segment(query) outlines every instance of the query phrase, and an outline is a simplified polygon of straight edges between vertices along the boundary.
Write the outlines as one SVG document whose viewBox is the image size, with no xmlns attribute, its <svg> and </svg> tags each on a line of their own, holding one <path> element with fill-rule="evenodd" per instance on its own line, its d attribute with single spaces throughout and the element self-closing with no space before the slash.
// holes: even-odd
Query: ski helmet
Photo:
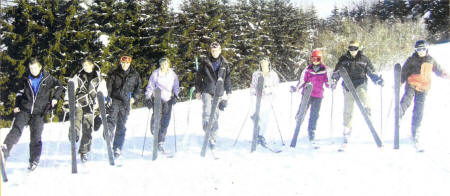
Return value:
<svg viewBox="0 0 450 196">
<path fill-rule="evenodd" d="M 322 52 L 320 50 L 316 49 L 312 51 L 311 56 L 311 62 L 322 62 Z"/>
<path fill-rule="evenodd" d="M 426 41 L 424 40 L 420 40 L 416 41 L 416 42 L 414 46 L 414 48 L 426 48 Z"/>
</svg>

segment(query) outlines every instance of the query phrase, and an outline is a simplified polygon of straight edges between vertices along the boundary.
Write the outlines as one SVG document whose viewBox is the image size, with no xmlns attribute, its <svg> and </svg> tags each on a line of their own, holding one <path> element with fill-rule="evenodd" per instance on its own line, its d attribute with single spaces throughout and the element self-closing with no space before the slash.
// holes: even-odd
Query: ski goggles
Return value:
<svg viewBox="0 0 450 196">
<path fill-rule="evenodd" d="M 427 48 L 423 47 L 419 48 L 415 48 L 415 51 L 418 52 L 422 52 L 427 50 Z"/>
<path fill-rule="evenodd" d="M 210 48 L 212 49 L 216 48 L 220 48 L 220 44 L 217 42 L 213 42 L 212 44 L 211 42 Z"/>
<path fill-rule="evenodd" d="M 128 56 L 122 56 L 121 58 L 121 62 L 127 63 L 131 63 L 132 59 L 132 57 Z"/>
<path fill-rule="evenodd" d="M 321 61 L 321 57 L 316 56 L 312 56 L 314 57 L 311 57 L 311 61 L 314 62 L 320 62 Z"/>
<path fill-rule="evenodd" d="M 349 46 L 348 49 L 350 51 L 357 51 L 359 48 L 360 47 L 354 46 Z"/>
</svg>

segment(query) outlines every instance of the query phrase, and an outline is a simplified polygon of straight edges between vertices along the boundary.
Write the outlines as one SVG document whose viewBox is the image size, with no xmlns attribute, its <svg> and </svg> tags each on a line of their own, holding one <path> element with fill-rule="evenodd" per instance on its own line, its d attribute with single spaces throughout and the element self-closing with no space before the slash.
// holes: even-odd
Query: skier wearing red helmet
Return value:
<svg viewBox="0 0 450 196">
<path fill-rule="evenodd" d="M 315 134 L 316 126 L 319 115 L 324 90 L 323 86 L 325 85 L 328 89 L 327 67 L 323 64 L 322 57 L 322 53 L 319 49 L 314 49 L 311 54 L 311 64 L 308 65 L 304 74 L 304 81 L 302 85 L 298 85 L 302 82 L 300 80 L 296 86 L 291 86 L 291 92 L 296 92 L 299 88 L 303 88 L 304 92 L 304 87 L 306 83 L 311 83 L 313 87 L 308 104 L 308 108 L 311 107 L 308 128 L 309 141 L 314 145 Z"/>
</svg>

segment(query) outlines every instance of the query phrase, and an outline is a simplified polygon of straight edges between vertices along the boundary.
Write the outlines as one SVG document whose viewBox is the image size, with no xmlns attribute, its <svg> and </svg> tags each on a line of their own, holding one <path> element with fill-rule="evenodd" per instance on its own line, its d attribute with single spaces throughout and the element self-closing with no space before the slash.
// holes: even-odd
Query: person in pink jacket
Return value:
<svg viewBox="0 0 450 196">
<path fill-rule="evenodd" d="M 311 83 L 313 87 L 308 104 L 308 108 L 310 108 L 310 115 L 308 127 L 308 133 L 309 139 L 312 143 L 314 141 L 315 135 L 316 126 L 319 115 L 324 90 L 323 86 L 325 85 L 328 89 L 327 67 L 323 64 L 322 59 L 322 55 L 321 51 L 316 49 L 312 51 L 311 58 L 311 63 L 306 69 L 304 76 L 304 81 L 302 85 L 300 85 L 301 81 L 298 82 L 297 86 L 291 86 L 291 92 L 296 92 L 299 88 L 303 88 L 304 92 L 304 87 L 306 83 Z"/>
</svg>

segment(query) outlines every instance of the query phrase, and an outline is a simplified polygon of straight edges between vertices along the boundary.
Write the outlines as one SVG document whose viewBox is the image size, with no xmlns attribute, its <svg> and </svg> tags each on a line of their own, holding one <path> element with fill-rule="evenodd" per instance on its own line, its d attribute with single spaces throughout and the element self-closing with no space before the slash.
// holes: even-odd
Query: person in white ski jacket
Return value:
<svg viewBox="0 0 450 196">
<path fill-rule="evenodd" d="M 259 130 L 259 134 L 257 137 L 257 143 L 265 146 L 266 142 L 264 136 L 265 130 L 266 132 L 268 122 L 271 118 L 270 114 L 274 115 L 273 107 L 274 91 L 277 87 L 279 83 L 279 78 L 276 72 L 271 69 L 270 60 L 268 56 L 262 56 L 259 60 L 259 70 L 255 71 L 252 75 L 252 80 L 250 88 L 250 93 L 256 97 L 257 86 L 258 82 L 258 78 L 262 75 L 264 78 L 264 86 L 261 100 L 259 116 L 260 116 L 258 126 Z M 251 117 L 254 119 L 254 116 Z"/>
</svg>

